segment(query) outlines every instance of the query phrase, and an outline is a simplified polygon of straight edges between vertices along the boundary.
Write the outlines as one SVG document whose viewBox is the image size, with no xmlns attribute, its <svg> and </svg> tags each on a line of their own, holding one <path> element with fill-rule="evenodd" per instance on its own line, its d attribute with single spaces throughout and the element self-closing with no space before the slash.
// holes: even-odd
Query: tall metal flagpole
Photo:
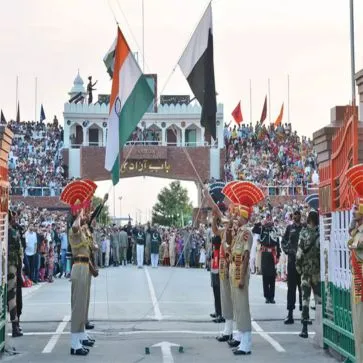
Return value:
<svg viewBox="0 0 363 363">
<path fill-rule="evenodd" d="M 37 77 L 35 77 L 35 118 L 34 120 L 36 123 L 37 119 Z"/>
<path fill-rule="evenodd" d="M 15 115 L 17 115 L 18 105 L 18 76 L 16 76 L 16 110 Z"/>
<path fill-rule="evenodd" d="M 268 100 L 269 116 L 269 121 L 271 124 L 271 99 L 270 84 L 270 79 L 268 79 Z"/>
<path fill-rule="evenodd" d="M 254 122 L 253 121 L 252 114 L 252 89 L 251 78 L 249 81 L 249 88 L 250 104 L 250 123 Z"/>
<path fill-rule="evenodd" d="M 145 71 L 145 25 L 144 20 L 145 22 L 144 13 L 144 0 L 142 0 L 142 52 L 143 64 L 142 63 L 143 74 Z"/>
<path fill-rule="evenodd" d="M 290 123 L 290 78 L 288 74 L 287 79 L 287 88 L 288 96 L 287 94 L 288 98 L 288 123 Z"/>
<path fill-rule="evenodd" d="M 355 80 L 355 42 L 354 37 L 355 39 L 354 28 L 354 0 L 350 0 L 350 33 L 351 53 L 351 79 L 352 85 L 351 83 L 352 89 L 352 105 L 355 106 L 356 95 Z"/>
</svg>

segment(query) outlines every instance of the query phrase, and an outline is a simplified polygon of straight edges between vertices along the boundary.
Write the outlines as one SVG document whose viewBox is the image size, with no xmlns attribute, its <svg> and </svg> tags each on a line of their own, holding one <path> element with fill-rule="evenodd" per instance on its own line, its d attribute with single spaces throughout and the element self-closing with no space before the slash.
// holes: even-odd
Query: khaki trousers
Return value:
<svg viewBox="0 0 363 363">
<path fill-rule="evenodd" d="M 71 333 L 83 333 L 85 330 L 85 326 L 87 318 L 88 310 L 89 298 L 90 284 L 89 282 L 90 278 L 89 267 L 88 263 L 74 263 L 72 267 L 71 276 Z"/>
</svg>

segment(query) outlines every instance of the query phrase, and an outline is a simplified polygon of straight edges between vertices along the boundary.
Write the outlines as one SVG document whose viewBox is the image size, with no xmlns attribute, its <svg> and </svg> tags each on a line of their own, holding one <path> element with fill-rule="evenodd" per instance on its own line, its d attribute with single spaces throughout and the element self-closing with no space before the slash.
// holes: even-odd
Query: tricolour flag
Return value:
<svg viewBox="0 0 363 363">
<path fill-rule="evenodd" d="M 120 151 L 129 138 L 132 133 L 153 100 L 154 95 L 145 77 L 139 67 L 120 29 L 118 29 L 118 33 L 115 54 L 115 58 L 112 87 L 110 102 L 110 111 L 108 121 L 108 128 L 105 163 L 105 169 L 111 172 L 112 180 L 114 185 L 118 183 L 120 175 Z"/>
<path fill-rule="evenodd" d="M 215 85 L 214 66 L 213 36 L 212 29 L 212 10 L 210 3 L 201 20 L 192 36 L 190 41 L 187 46 L 178 63 L 189 84 L 191 89 L 202 108 L 201 123 L 214 139 L 216 139 L 216 114 L 217 110 Z"/>
<path fill-rule="evenodd" d="M 266 119 L 267 115 L 267 97 L 266 95 L 263 108 L 260 120 L 261 125 Z"/>
<path fill-rule="evenodd" d="M 283 103 L 281 108 L 280 113 L 277 118 L 274 124 L 276 127 L 280 125 L 281 125 L 282 119 L 283 119 L 284 107 L 284 103 Z"/>
<path fill-rule="evenodd" d="M 233 109 L 232 115 L 235 121 L 239 126 L 242 121 L 243 123 L 243 118 L 241 108 L 241 103 L 240 101 L 234 110 Z"/>
<path fill-rule="evenodd" d="M 40 118 L 40 122 L 43 122 L 46 118 L 43 106 L 41 103 Z"/>
</svg>

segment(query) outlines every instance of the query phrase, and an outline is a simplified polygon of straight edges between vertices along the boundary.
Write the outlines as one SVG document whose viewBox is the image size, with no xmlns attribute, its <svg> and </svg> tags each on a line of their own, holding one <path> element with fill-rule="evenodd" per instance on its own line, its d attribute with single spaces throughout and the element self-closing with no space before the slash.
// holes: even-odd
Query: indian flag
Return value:
<svg viewBox="0 0 363 363">
<path fill-rule="evenodd" d="M 118 33 L 115 54 L 115 58 L 112 87 L 110 102 L 110 112 L 108 122 L 108 126 L 105 163 L 105 169 L 111 172 L 112 180 L 114 186 L 118 183 L 120 176 L 120 151 L 127 141 L 153 100 L 154 95 L 146 79 L 134 57 L 120 29 L 118 29 Z"/>
</svg>

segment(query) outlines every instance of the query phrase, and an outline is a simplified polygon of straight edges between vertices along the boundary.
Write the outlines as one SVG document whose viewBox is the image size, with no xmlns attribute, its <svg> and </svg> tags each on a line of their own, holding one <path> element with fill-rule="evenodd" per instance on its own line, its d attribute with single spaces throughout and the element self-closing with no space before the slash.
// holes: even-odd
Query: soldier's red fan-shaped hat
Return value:
<svg viewBox="0 0 363 363">
<path fill-rule="evenodd" d="M 358 164 L 349 169 L 346 173 L 346 176 L 350 184 L 357 195 L 358 212 L 363 215 L 363 164 Z"/>
<path fill-rule="evenodd" d="M 265 196 L 261 189 L 254 184 L 250 182 L 246 181 L 239 181 L 230 187 L 232 193 L 234 197 L 235 202 L 238 206 L 240 216 L 244 217 L 244 218 L 248 219 L 251 213 L 253 206 L 264 200 Z"/>
<path fill-rule="evenodd" d="M 67 204 L 72 208 L 72 212 L 76 212 L 81 209 L 85 208 L 85 209 L 90 207 L 91 201 L 96 189 L 97 189 L 97 185 L 92 181 L 88 179 L 81 180 L 77 180 L 69 183 L 64 189 L 60 197 L 60 200 Z"/>
<path fill-rule="evenodd" d="M 231 187 L 237 183 L 239 182 L 237 181 L 232 181 L 228 183 L 227 183 L 222 190 L 222 192 L 228 199 L 231 203 L 236 204 L 238 203 L 238 201 L 233 193 L 231 189 Z"/>
</svg>

